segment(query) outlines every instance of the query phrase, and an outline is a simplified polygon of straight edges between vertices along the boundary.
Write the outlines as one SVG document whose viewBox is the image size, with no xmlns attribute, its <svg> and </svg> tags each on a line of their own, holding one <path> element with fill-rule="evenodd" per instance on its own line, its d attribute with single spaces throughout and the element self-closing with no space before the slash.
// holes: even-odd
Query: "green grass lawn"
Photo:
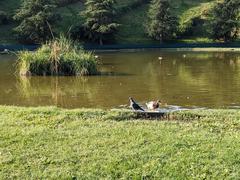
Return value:
<svg viewBox="0 0 240 180">
<path fill-rule="evenodd" d="M 0 179 L 44 179 L 48 178 L 57 179 L 71 179 L 75 178 L 86 179 L 95 179 L 99 178 L 110 179 L 116 179 L 120 178 L 127 179 L 156 178 L 175 179 L 226 179 L 236 179 L 240 177 L 240 110 L 195 110 L 191 112 L 182 112 L 171 115 L 170 119 L 161 121 L 153 120 L 135 119 L 133 113 L 122 111 L 114 111 L 86 109 L 72 110 L 66 110 L 52 107 L 34 108 L 6 107 L 0 106 Z"/>
</svg>

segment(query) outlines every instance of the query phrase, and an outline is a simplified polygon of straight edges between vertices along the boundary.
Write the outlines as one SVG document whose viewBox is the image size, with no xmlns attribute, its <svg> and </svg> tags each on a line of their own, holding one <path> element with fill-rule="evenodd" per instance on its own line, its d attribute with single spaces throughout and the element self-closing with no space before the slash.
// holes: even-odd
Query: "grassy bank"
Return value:
<svg viewBox="0 0 240 180">
<path fill-rule="evenodd" d="M 141 119 L 136 120 L 132 114 L 128 112 L 86 109 L 72 110 L 65 110 L 52 107 L 40 108 L 28 108 L 8 107 L 0 106 L 0 179 L 18 178 L 20 179 L 55 178 L 69 179 L 78 177 L 83 179 L 104 178 L 114 179 L 121 178 L 131 178 L 140 179 L 141 177 L 148 178 L 156 177 L 178 179 L 192 178 L 205 179 L 215 178 L 219 179 L 230 178 L 234 179 L 240 177 L 240 111 L 236 110 L 207 110 L 177 113 L 168 120 L 158 121 L 152 121 Z"/>
</svg>

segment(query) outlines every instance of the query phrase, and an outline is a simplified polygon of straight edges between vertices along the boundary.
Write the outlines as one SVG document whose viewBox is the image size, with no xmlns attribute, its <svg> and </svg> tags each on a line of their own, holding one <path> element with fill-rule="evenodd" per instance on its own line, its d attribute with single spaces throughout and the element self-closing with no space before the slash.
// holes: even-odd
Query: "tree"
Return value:
<svg viewBox="0 0 240 180">
<path fill-rule="evenodd" d="M 219 3 L 217 3 L 215 7 L 213 9 L 212 31 L 213 38 L 215 39 L 227 41 L 231 41 L 235 39 L 239 36 L 240 30 L 240 1 L 238 0 L 224 0 L 223 2 Z"/>
<path fill-rule="evenodd" d="M 17 38 L 21 41 L 26 43 L 40 43 L 51 38 L 52 36 L 52 31 L 50 26 L 57 20 L 59 16 L 53 12 L 56 6 L 54 0 L 24 0 L 22 5 L 14 17 L 14 19 L 20 22 L 19 26 L 14 29 L 18 36 Z"/>
<path fill-rule="evenodd" d="M 166 0 L 152 0 L 150 6 L 149 10 L 148 15 L 147 32 L 149 36 L 161 42 L 163 41 L 172 39 L 175 35 L 177 30 L 178 22 L 178 18 L 173 15 L 172 14 L 170 10 L 170 5 L 168 1 Z"/>
<path fill-rule="evenodd" d="M 102 45 L 104 40 L 110 39 L 115 32 L 116 32 L 118 27 L 119 27 L 119 24 L 115 23 L 113 17 L 114 19 L 115 11 L 114 6 L 115 0 L 87 0 L 85 4 L 86 8 L 85 12 L 84 10 L 85 21 L 84 26 L 83 24 L 85 31 L 85 35 L 89 40 L 93 41 L 97 41 Z"/>
</svg>

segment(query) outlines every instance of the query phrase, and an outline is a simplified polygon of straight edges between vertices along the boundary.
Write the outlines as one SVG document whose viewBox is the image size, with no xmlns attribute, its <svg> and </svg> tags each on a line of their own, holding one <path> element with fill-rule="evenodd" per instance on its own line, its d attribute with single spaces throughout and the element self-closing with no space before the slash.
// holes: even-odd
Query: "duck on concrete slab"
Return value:
<svg viewBox="0 0 240 180">
<path fill-rule="evenodd" d="M 130 107 L 135 111 L 146 111 L 136 103 L 133 99 L 134 98 L 129 97 L 130 103 Z"/>
<path fill-rule="evenodd" d="M 147 103 L 146 104 L 147 108 L 150 110 L 155 110 L 159 108 L 161 103 L 161 101 L 159 100 L 155 101 L 151 101 Z"/>
</svg>

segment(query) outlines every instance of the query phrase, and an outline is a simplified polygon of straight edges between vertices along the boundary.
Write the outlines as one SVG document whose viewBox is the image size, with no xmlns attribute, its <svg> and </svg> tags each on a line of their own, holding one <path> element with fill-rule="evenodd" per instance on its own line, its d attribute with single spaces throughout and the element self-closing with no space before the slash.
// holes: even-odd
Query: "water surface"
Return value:
<svg viewBox="0 0 240 180">
<path fill-rule="evenodd" d="M 189 107 L 203 107 L 218 108 L 227 107 L 238 108 L 240 104 L 240 53 L 228 52 L 168 52 L 160 50 L 152 51 L 130 52 L 119 52 L 97 53 L 99 55 L 100 69 L 103 73 L 103 76 L 81 77 L 33 77 L 29 78 L 23 77 L 19 77 L 16 73 L 16 59 L 14 56 L 4 55 L 0 55 L 0 105 L 35 106 L 47 106 L 52 105 L 67 108 L 79 108 L 83 107 L 102 108 L 112 108 L 128 103 L 128 97 L 131 96 L 141 103 L 154 99 L 159 99 L 168 104 Z"/>
</svg>

